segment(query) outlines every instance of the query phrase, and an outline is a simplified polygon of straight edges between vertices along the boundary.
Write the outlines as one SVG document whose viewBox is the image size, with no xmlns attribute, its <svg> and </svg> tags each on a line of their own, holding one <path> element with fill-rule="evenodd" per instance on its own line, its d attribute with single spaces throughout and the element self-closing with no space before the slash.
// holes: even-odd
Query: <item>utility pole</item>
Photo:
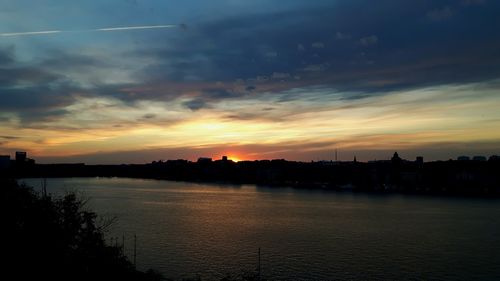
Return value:
<svg viewBox="0 0 500 281">
<path fill-rule="evenodd" d="M 137 239 L 136 234 L 134 234 L 134 255 L 133 259 L 134 267 L 136 267 L 136 255 L 137 251 L 136 253 Z"/>
<path fill-rule="evenodd" d="M 258 251 L 258 280 L 260 281 L 261 279 L 261 249 L 259 246 Z"/>
<path fill-rule="evenodd" d="M 46 178 L 43 178 L 41 183 L 42 187 L 42 191 L 44 199 L 46 196 L 47 198 L 47 191 L 46 186 L 47 188 L 47 183 Z"/>
</svg>

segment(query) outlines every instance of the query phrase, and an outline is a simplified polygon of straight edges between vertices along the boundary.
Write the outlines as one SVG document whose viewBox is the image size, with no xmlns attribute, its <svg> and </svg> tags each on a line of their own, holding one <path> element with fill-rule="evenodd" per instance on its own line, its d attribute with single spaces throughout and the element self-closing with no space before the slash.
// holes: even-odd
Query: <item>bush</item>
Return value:
<svg viewBox="0 0 500 281">
<path fill-rule="evenodd" d="M 162 276 L 153 270 L 142 272 L 135 269 L 133 265 L 124 255 L 120 247 L 106 245 L 103 232 L 106 224 L 100 225 L 96 222 L 97 216 L 94 212 L 84 210 L 84 203 L 74 194 L 69 194 L 61 198 L 54 198 L 36 193 L 30 187 L 20 186 L 13 180 L 0 179 L 0 218 L 3 225 L 0 238 L 3 244 L 2 250 L 3 258 L 7 260 L 2 265 L 4 278 L 8 276 L 10 280 L 163 280 Z"/>
</svg>

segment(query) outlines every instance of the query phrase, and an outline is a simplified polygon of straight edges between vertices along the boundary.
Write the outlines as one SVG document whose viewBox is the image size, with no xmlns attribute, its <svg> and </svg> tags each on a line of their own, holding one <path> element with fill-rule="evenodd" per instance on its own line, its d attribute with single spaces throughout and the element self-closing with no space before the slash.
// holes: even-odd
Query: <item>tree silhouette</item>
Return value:
<svg viewBox="0 0 500 281">
<path fill-rule="evenodd" d="M 2 179 L 0 183 L 0 209 L 2 228 L 1 240 L 4 244 L 2 251 L 4 259 L 2 273 L 13 280 L 163 280 L 162 276 L 156 272 L 151 270 L 144 272 L 136 270 L 132 263 L 125 257 L 120 246 L 112 246 L 106 245 L 104 237 L 104 230 L 108 224 L 97 224 L 97 215 L 93 212 L 84 209 L 85 202 L 78 199 L 74 192 L 61 198 L 55 198 L 34 192 L 31 188 L 20 186 L 14 180 Z"/>
</svg>

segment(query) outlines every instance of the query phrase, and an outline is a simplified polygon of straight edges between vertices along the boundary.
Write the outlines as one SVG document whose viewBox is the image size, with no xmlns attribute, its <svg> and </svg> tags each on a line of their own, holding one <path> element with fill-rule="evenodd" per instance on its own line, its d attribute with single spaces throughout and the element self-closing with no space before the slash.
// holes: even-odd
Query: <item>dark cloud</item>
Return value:
<svg viewBox="0 0 500 281">
<path fill-rule="evenodd" d="M 17 114 L 23 123 L 29 123 L 33 121 L 42 120 L 56 116 L 64 115 L 60 107 L 70 104 L 73 99 L 67 91 L 67 85 L 58 81 L 63 78 L 46 71 L 36 65 L 20 66 L 13 61 L 6 66 L 0 66 L 0 110 Z M 0 50 L 0 59 L 5 57 L 14 58 L 14 49 Z"/>
<path fill-rule="evenodd" d="M 63 52 L 59 50 L 50 50 L 45 52 L 43 56 L 44 58 L 38 63 L 39 67 L 46 69 L 54 69 L 58 71 L 73 71 L 76 69 L 86 69 L 106 67 L 114 67 L 108 61 L 89 55 L 74 53 Z"/>
<path fill-rule="evenodd" d="M 116 65 L 113 61 L 75 52 L 47 51 L 35 61 L 28 63 L 17 62 L 14 47 L 0 47 L 0 109 L 5 112 L 15 112 L 24 123 L 63 117 L 65 113 L 64 107 L 76 102 L 79 97 L 112 97 L 132 106 L 143 100 L 168 101 L 185 98 L 184 107 L 198 111 L 222 100 L 252 97 L 257 98 L 261 94 L 319 85 L 346 92 L 346 99 L 357 99 L 399 89 L 410 89 L 435 85 L 474 82 L 494 79 L 500 77 L 500 20 L 496 12 L 500 9 L 500 2 L 475 0 L 409 1 L 381 0 L 376 3 L 366 0 L 349 1 L 312 1 L 290 6 L 286 9 L 265 9 L 201 18 L 187 29 L 148 41 L 134 43 L 134 50 L 124 54 L 115 54 L 125 60 L 144 60 L 149 62 L 134 73 L 135 82 L 126 85 L 108 82 L 98 77 L 87 85 L 77 76 L 67 75 L 73 71 L 88 73 L 101 69 L 121 70 L 123 65 Z"/>
<path fill-rule="evenodd" d="M 201 92 L 199 92 L 197 97 L 183 103 L 184 106 L 194 111 L 209 107 L 211 102 L 217 102 L 221 100 L 230 99 L 240 98 L 245 95 L 244 91 L 238 91 L 234 89 L 214 88 L 209 89 L 201 89 Z"/>
<path fill-rule="evenodd" d="M 234 121 L 232 120 L 241 121 L 254 121 L 258 120 L 267 121 L 283 121 L 281 120 L 282 119 L 269 117 L 261 113 L 257 112 L 251 112 L 253 113 L 247 112 L 234 112 L 233 114 L 229 114 L 222 117 L 228 120 Z"/>
<path fill-rule="evenodd" d="M 7 136 L 3 135 L 5 136 L 0 136 L 0 138 L 10 140 L 19 139 L 19 137 L 13 136 Z"/>
<path fill-rule="evenodd" d="M 365 91 L 370 92 L 493 79 L 500 75 L 500 34 L 496 28 L 500 23 L 493 10 L 500 8 L 500 3 L 481 2 L 474 10 L 465 9 L 463 3 L 455 1 L 386 1 L 378 1 L 376 5 L 369 1 L 314 2 L 300 9 L 211 19 L 195 26 L 182 36 L 168 42 L 168 48 L 161 48 L 138 50 L 136 55 L 153 56 L 158 62 L 145 70 L 144 76 L 157 80 L 188 81 L 195 78 L 201 81 L 249 81 L 261 91 L 267 91 L 254 82 L 270 82 L 256 77 L 271 77 L 276 73 L 286 73 L 288 78 L 300 76 L 300 86 L 327 84 L 333 88 L 345 91 Z M 287 84 L 281 88 L 293 88 L 298 84 Z M 219 95 L 219 99 L 232 98 L 232 95 Z"/>
<path fill-rule="evenodd" d="M 427 14 L 426 14 L 429 20 L 434 21 L 442 21 L 450 19 L 453 15 L 453 13 L 454 13 L 450 7 L 446 6 L 446 7 L 435 9 L 432 10 L 427 12 Z"/>
<path fill-rule="evenodd" d="M 194 111 L 200 110 L 201 109 L 207 106 L 206 101 L 202 99 L 192 99 L 194 100 L 190 100 L 183 103 L 183 107 L 184 106 Z"/>
<path fill-rule="evenodd" d="M 340 32 L 336 32 L 336 39 L 341 40 L 348 40 L 352 38 L 353 37 L 349 34 L 347 34 Z"/>
<path fill-rule="evenodd" d="M 341 100 L 357 100 L 366 98 L 374 96 L 372 94 L 368 93 L 346 93 L 342 95 Z M 377 93 L 377 95 L 382 95 L 379 93 Z"/>
<path fill-rule="evenodd" d="M 152 119 L 156 118 L 156 114 L 152 114 L 151 113 L 143 115 L 143 119 Z"/>
<path fill-rule="evenodd" d="M 369 36 L 368 36 L 360 38 L 360 43 L 365 46 L 374 45 L 378 43 L 378 37 L 375 35 L 371 35 Z"/>
<path fill-rule="evenodd" d="M 33 61 L 29 64 L 22 63 L 15 59 L 14 48 L 7 49 L 0 49 L 0 60 L 9 58 L 8 64 L 0 65 L 0 111 L 13 113 L 19 117 L 23 126 L 37 126 L 36 124 L 64 117 L 68 112 L 63 108 L 76 102 L 79 97 L 91 97 L 108 96 L 122 99 L 126 94 L 119 94 L 125 85 L 107 85 L 98 81 L 93 85 L 93 89 L 89 89 L 80 82 L 64 74 L 68 71 L 83 67 L 88 68 L 97 68 L 102 67 L 104 63 L 88 57 L 77 54 L 73 56 L 69 54 L 56 52 L 48 52 L 43 60 Z M 8 121 L 5 116 L 0 121 Z M 50 53 L 55 57 L 46 57 Z"/>
<path fill-rule="evenodd" d="M 487 0 L 462 0 L 461 3 L 462 5 L 466 6 L 483 5 L 487 3 Z"/>
<path fill-rule="evenodd" d="M 0 110 L 17 114 L 23 124 L 46 121 L 58 117 L 64 116 L 67 112 L 61 108 L 73 103 L 74 99 L 71 95 L 62 89 L 56 90 L 51 89 L 45 86 L 41 86 L 39 87 L 32 87 L 16 89 L 0 89 Z"/>
<path fill-rule="evenodd" d="M 8 65 L 14 62 L 14 49 L 11 45 L 10 47 L 2 48 L 0 48 L 0 67 L 2 67 L 6 65 Z"/>
<path fill-rule="evenodd" d="M 1 68 L 0 66 L 0 87 L 10 87 L 17 86 L 25 84 L 34 85 L 46 84 L 51 82 L 57 79 L 57 75 L 52 74 L 45 71 L 41 69 L 33 67 L 15 67 Z"/>
<path fill-rule="evenodd" d="M 217 100 L 221 99 L 236 98 L 241 96 L 242 94 L 235 91 L 222 88 L 217 88 L 213 89 L 206 89 L 202 90 L 202 97 L 206 99 L 212 100 L 213 99 Z"/>
<path fill-rule="evenodd" d="M 256 90 L 256 87 L 252 85 L 250 85 L 245 88 L 247 91 L 251 91 Z"/>
</svg>

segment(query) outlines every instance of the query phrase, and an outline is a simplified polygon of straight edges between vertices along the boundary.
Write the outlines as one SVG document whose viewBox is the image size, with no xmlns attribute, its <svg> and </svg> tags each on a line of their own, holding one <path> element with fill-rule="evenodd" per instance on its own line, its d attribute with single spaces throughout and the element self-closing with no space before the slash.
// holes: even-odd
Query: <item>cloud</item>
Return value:
<svg viewBox="0 0 500 281">
<path fill-rule="evenodd" d="M 497 154 L 498 144 L 486 141 L 470 142 L 431 142 L 403 146 L 397 145 L 390 147 L 381 146 L 377 148 L 361 144 L 364 142 L 381 141 L 395 138 L 395 135 L 388 134 L 371 137 L 361 136 L 358 141 L 359 146 L 345 146 L 345 143 L 332 140 L 328 141 L 320 141 L 304 143 L 300 142 L 286 142 L 271 144 L 239 144 L 227 143 L 219 145 L 210 145 L 197 147 L 183 146 L 171 148 L 156 148 L 138 149 L 123 151 L 112 151 L 91 153 L 60 157 L 56 156 L 34 156 L 38 163 L 65 163 L 72 162 L 76 163 L 97 164 L 148 163 L 159 160 L 176 159 L 187 159 L 195 162 L 199 157 L 211 157 L 216 158 L 222 155 L 235 155 L 246 160 L 281 159 L 304 161 L 332 160 L 334 156 L 332 151 L 338 149 L 339 158 L 343 161 L 351 161 L 355 155 L 358 161 L 364 161 L 390 159 L 396 149 L 404 159 L 412 160 L 419 156 L 423 156 L 426 161 L 454 159 L 459 155 L 490 155 Z M 413 136 L 407 134 L 407 139 Z"/>
<path fill-rule="evenodd" d="M 143 115 L 143 117 L 141 118 L 146 119 L 153 119 L 157 117 L 157 115 L 155 114 L 150 113 Z"/>
<path fill-rule="evenodd" d="M 469 6 L 482 5 L 486 4 L 487 1 L 485 0 L 462 0 L 461 3 L 464 6 Z"/>
<path fill-rule="evenodd" d="M 55 117 L 64 115 L 64 110 L 59 108 L 70 104 L 75 100 L 71 95 L 66 93 L 63 89 L 53 90 L 43 86 L 39 87 L 31 87 L 20 89 L 4 89 L 0 90 L 0 109 L 5 112 L 11 112 L 15 113 L 20 117 L 22 122 L 28 122 L 28 123 L 45 120 Z"/>
<path fill-rule="evenodd" d="M 322 63 L 320 64 L 314 64 L 308 65 L 302 69 L 303 71 L 310 72 L 321 72 L 327 70 L 330 66 L 330 64 L 328 63 Z"/>
<path fill-rule="evenodd" d="M 267 51 L 269 52 L 265 52 L 263 55 L 266 57 L 270 58 L 274 58 L 278 56 L 278 52 L 274 51 Z"/>
<path fill-rule="evenodd" d="M 194 111 L 196 111 L 206 107 L 207 105 L 205 100 L 201 99 L 194 99 L 192 100 L 191 100 L 184 102 L 183 103 L 184 106 Z"/>
<path fill-rule="evenodd" d="M 349 34 L 344 33 L 340 32 L 337 31 L 335 35 L 335 38 L 339 40 L 348 40 L 352 38 L 353 37 Z"/>
<path fill-rule="evenodd" d="M 325 44 L 322 42 L 315 42 L 311 44 L 311 47 L 314 48 L 320 49 L 325 48 Z"/>
<path fill-rule="evenodd" d="M 252 91 L 256 90 L 256 87 L 252 85 L 250 85 L 245 88 L 247 91 Z"/>
<path fill-rule="evenodd" d="M 381 151 L 395 146 L 407 149 L 432 149 L 427 138 L 436 138 L 436 133 L 423 130 L 432 127 L 442 134 L 454 137 L 459 131 L 467 133 L 467 143 L 474 144 L 485 135 L 492 136 L 498 122 L 496 90 L 489 89 L 486 96 L 476 85 L 464 91 L 459 90 L 466 83 L 494 81 L 500 77 L 500 46 L 498 35 L 500 1 L 461 1 L 380 1 L 374 6 L 370 0 L 350 1 L 292 1 L 286 5 L 269 1 L 257 4 L 251 1 L 237 1 L 228 6 L 217 1 L 198 5 L 179 3 L 172 8 L 164 1 L 140 5 L 128 10 L 109 4 L 109 9 L 94 10 L 96 4 L 89 1 L 97 25 L 106 26 L 111 22 L 120 26 L 133 25 L 130 21 L 146 18 L 152 23 L 161 22 L 166 18 L 179 23 L 189 18 L 189 30 L 181 28 L 167 32 L 135 32 L 91 33 L 80 36 L 58 36 L 2 37 L 0 44 L 0 118 L 3 136 L 18 136 L 22 139 L 0 140 L 40 149 L 39 139 L 45 141 L 40 155 L 63 153 L 83 153 L 95 162 L 114 161 L 118 163 L 158 159 L 158 153 L 165 153 L 164 158 L 193 157 L 216 152 L 228 147 L 254 154 L 256 158 L 321 159 L 334 146 L 345 145 L 344 151 L 362 150 L 375 143 Z M 0 18 L 4 31 L 22 18 L 28 19 L 23 24 L 49 30 L 50 26 L 81 22 L 71 10 L 55 17 L 35 4 L 38 9 L 17 9 L 27 12 L 18 14 L 15 9 Z M 139 147 L 155 147 L 127 154 L 122 151 Z M 256 145 L 232 143 L 241 139 Z M 366 152 L 367 158 L 385 156 Z M 444 143 L 447 139 L 435 146 L 449 149 Z M 348 136 L 342 143 L 341 136 Z"/>
<path fill-rule="evenodd" d="M 189 84 L 189 77 L 196 77 L 200 82 L 223 81 L 227 91 L 234 91 L 232 84 L 238 78 L 257 88 L 255 95 L 268 89 L 258 84 L 269 83 L 273 73 L 288 73 L 292 77 L 300 76 L 300 83 L 281 85 L 289 88 L 319 84 L 327 84 L 338 89 L 376 91 L 383 89 L 409 88 L 433 84 L 447 83 L 464 79 L 468 81 L 487 80 L 498 74 L 499 68 L 490 63 L 497 58 L 493 46 L 500 45 L 490 37 L 495 31 L 490 22 L 495 20 L 491 14 L 479 18 L 477 14 L 461 11 L 462 21 L 454 21 L 452 25 L 436 30 L 429 29 L 428 25 L 422 23 L 422 14 L 436 10 L 438 14 L 446 15 L 446 8 L 436 7 L 433 2 L 405 3 L 384 2 L 372 10 L 362 10 L 354 25 L 354 18 L 345 16 L 359 11 L 354 4 L 334 2 L 320 5 L 309 4 L 296 10 L 261 12 L 254 14 L 240 14 L 228 17 L 200 19 L 201 23 L 193 27 L 185 36 L 158 42 L 159 48 L 137 49 L 135 55 L 147 56 L 154 62 L 139 75 L 147 80 L 164 81 Z M 359 46 L 371 47 L 364 57 L 359 56 Z M 447 52 L 450 43 L 457 47 L 452 52 Z M 482 44 L 473 44 L 474 40 L 479 40 Z M 184 95 L 181 91 L 171 95 Z M 190 90 L 203 91 L 202 87 Z M 412 69 L 413 73 L 406 72 L 407 68 Z M 360 38 L 355 41 L 347 40 L 351 38 Z M 456 9 L 450 4 L 450 10 Z M 406 77 L 398 72 L 405 72 Z M 140 95 L 147 98 L 151 95 Z M 384 45 L 380 42 L 383 37 Z"/>
<path fill-rule="evenodd" d="M 428 11 L 426 15 L 429 20 L 437 22 L 441 21 L 450 20 L 454 13 L 452 9 L 449 7 L 447 6 L 445 7 Z"/>
<path fill-rule="evenodd" d="M 272 79 L 287 79 L 291 77 L 292 76 L 288 73 L 274 72 L 271 76 Z"/>
<path fill-rule="evenodd" d="M 369 36 L 363 37 L 359 40 L 362 45 L 367 46 L 373 45 L 377 44 L 379 40 L 377 36 L 375 35 L 371 35 Z"/>
<path fill-rule="evenodd" d="M 73 72 L 81 68 L 90 73 L 106 64 L 93 58 L 82 55 L 71 55 L 67 53 L 50 51 L 45 54 L 45 58 L 22 63 L 16 60 L 14 48 L 9 49 L 0 49 L 0 58 L 8 58 L 7 63 L 0 66 L 0 110 L 15 116 L 22 126 L 43 127 L 43 123 L 64 118 L 68 112 L 66 108 L 78 101 L 78 97 L 84 96 L 115 95 L 123 85 L 117 85 L 109 86 L 98 80 L 93 80 L 94 89 L 90 89 L 88 84 L 81 82 Z"/>
<path fill-rule="evenodd" d="M 8 65 L 14 62 L 14 47 L 10 46 L 11 47 L 4 48 L 0 48 L 0 66 L 3 66 Z"/>
<path fill-rule="evenodd" d="M 12 67 L 2 68 L 0 66 L 0 87 L 10 87 L 24 85 L 29 86 L 44 85 L 47 83 L 53 82 L 59 78 L 58 76 L 39 68 L 35 67 L 28 67 L 10 66 Z"/>
<path fill-rule="evenodd" d="M 273 4 L 274 9 L 258 9 L 251 13 L 243 10 L 233 13 L 197 18 L 186 32 L 170 32 L 160 37 L 143 37 L 121 49 L 103 43 L 101 49 L 69 52 L 69 48 L 49 51 L 45 48 L 33 53 L 32 59 L 21 61 L 12 46 L 0 48 L 0 109 L 13 113 L 26 122 L 64 118 L 67 107 L 78 101 L 80 97 L 105 97 L 122 101 L 124 106 L 137 107 L 142 101 L 167 102 L 193 111 L 230 100 L 257 98 L 273 93 L 322 84 L 339 91 L 362 92 L 357 97 L 401 89 L 409 89 L 432 85 L 490 80 L 500 76 L 500 45 L 491 34 L 496 34 L 495 24 L 499 19 L 490 13 L 469 12 L 466 8 L 455 14 L 461 18 L 437 29 L 429 29 L 429 23 L 422 23 L 422 15 L 439 18 L 447 17 L 447 7 L 453 17 L 458 5 L 436 6 L 432 1 L 396 3 L 383 2 L 373 9 L 359 10 L 359 5 L 348 2 L 329 2 L 296 4 L 284 10 Z M 496 10 L 498 3 L 488 2 L 491 7 L 477 4 L 478 11 Z M 360 46 L 370 46 L 363 57 L 359 56 Z M 453 52 L 448 51 L 450 45 L 454 45 Z M 347 16 L 358 13 L 360 17 Z M 103 54 L 105 48 L 113 49 Z"/>
<path fill-rule="evenodd" d="M 0 136 L 0 138 L 10 140 L 19 139 L 19 137 L 13 136 L 7 136 L 3 135 L 5 136 Z"/>
</svg>

